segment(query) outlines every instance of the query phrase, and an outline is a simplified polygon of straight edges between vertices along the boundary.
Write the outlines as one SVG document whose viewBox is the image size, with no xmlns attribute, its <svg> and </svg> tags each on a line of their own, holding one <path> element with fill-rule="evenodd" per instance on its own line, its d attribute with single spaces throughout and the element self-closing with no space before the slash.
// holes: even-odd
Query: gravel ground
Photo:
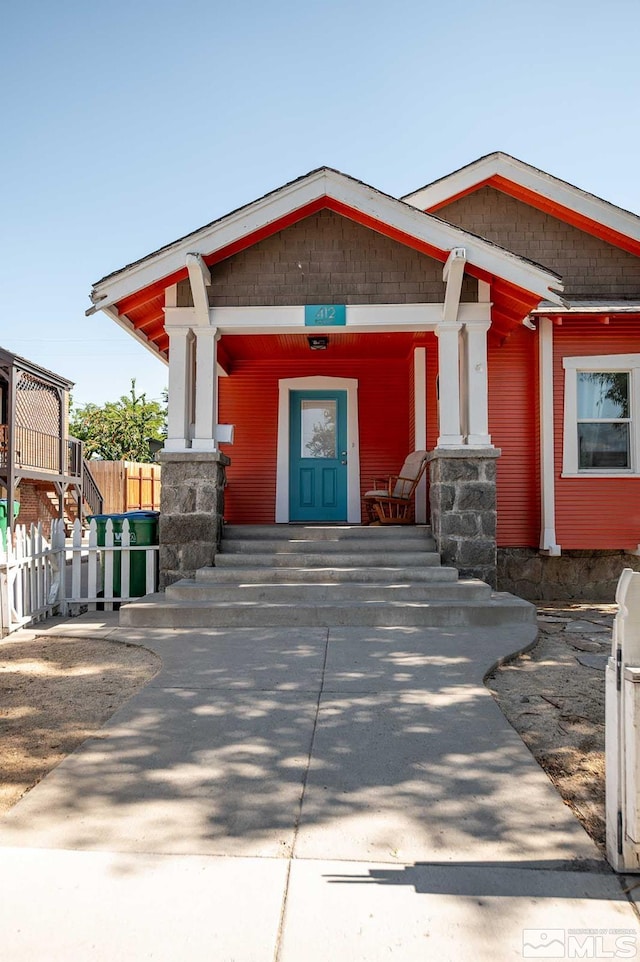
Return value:
<svg viewBox="0 0 640 962">
<path fill-rule="evenodd" d="M 539 763 L 547 773 L 567 804 L 571 807 L 593 839 L 604 851 L 605 843 L 605 766 L 604 762 L 605 710 L 605 667 L 611 648 L 611 634 L 616 605 L 578 603 L 570 605 L 553 605 L 546 603 L 538 606 L 539 638 L 534 648 L 493 672 L 487 680 L 487 684 L 508 720 L 519 733 Z"/>
</svg>

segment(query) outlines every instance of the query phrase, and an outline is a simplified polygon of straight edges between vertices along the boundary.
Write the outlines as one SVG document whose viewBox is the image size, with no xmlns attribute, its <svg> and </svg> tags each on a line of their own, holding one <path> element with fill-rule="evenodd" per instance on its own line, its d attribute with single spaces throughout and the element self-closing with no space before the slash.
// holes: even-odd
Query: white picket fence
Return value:
<svg viewBox="0 0 640 962">
<path fill-rule="evenodd" d="M 137 545 L 128 520 L 124 519 L 121 532 L 113 530 L 113 523 L 109 518 L 105 526 L 104 546 L 98 546 L 98 528 L 95 520 L 91 520 L 87 538 L 79 521 L 74 523 L 71 539 L 67 541 L 62 520 L 53 520 L 50 542 L 44 538 L 41 525 L 29 527 L 17 526 L 13 544 L 7 539 L 6 548 L 0 537 L 0 637 L 54 614 L 73 615 L 83 610 L 113 610 L 114 605 L 157 590 L 158 545 Z M 139 593 L 131 595 L 132 566 L 134 587 Z"/>
</svg>

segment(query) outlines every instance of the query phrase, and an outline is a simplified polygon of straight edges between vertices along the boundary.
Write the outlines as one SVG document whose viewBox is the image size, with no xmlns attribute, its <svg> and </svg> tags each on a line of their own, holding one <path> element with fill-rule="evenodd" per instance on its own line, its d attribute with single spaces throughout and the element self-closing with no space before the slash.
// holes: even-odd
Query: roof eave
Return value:
<svg viewBox="0 0 640 962">
<path fill-rule="evenodd" d="M 404 201 L 424 211 L 437 209 L 447 202 L 484 184 L 492 178 L 501 177 L 559 206 L 570 210 L 590 221 L 603 225 L 615 232 L 640 242 L 640 217 L 601 198 L 503 152 L 498 151 L 483 157 L 438 180 L 403 197 Z"/>
<path fill-rule="evenodd" d="M 210 257 L 238 240 L 326 196 L 372 220 L 390 227 L 446 254 L 454 247 L 466 247 L 470 266 L 490 275 L 494 274 L 557 304 L 563 304 L 557 292 L 563 289 L 559 275 L 445 221 L 423 212 L 413 205 L 392 197 L 330 168 L 321 168 L 299 179 L 165 247 L 143 259 L 97 282 L 91 295 L 94 306 L 90 311 L 112 307 L 124 298 L 185 270 L 186 253 L 196 253 Z"/>
</svg>

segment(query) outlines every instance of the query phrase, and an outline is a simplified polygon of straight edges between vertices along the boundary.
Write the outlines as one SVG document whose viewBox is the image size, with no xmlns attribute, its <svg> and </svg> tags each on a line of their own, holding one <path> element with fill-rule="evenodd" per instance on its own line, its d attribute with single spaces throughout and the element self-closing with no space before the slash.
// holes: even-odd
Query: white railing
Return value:
<svg viewBox="0 0 640 962">
<path fill-rule="evenodd" d="M 0 538 L 0 637 L 55 613 L 74 615 L 83 610 L 113 610 L 114 606 L 157 590 L 158 545 L 138 545 L 127 518 L 122 521 L 122 531 L 115 531 L 110 518 L 105 524 L 104 545 L 98 545 L 98 525 L 92 519 L 86 538 L 79 520 L 75 520 L 70 542 L 66 539 L 63 521 L 57 519 L 52 522 L 50 542 L 43 537 L 41 525 L 31 527 L 28 533 L 24 526 L 17 526 L 13 545 L 9 540 L 5 549 Z"/>
</svg>

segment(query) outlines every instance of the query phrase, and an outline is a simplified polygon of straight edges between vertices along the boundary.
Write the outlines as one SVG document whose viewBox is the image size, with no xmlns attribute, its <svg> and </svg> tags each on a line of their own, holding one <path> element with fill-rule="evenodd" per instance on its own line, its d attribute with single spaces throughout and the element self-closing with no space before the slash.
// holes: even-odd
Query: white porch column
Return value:
<svg viewBox="0 0 640 962">
<path fill-rule="evenodd" d="M 465 351 L 466 355 L 465 372 L 467 381 L 465 394 L 467 407 L 466 417 L 467 431 L 467 445 L 475 447 L 491 446 L 491 439 L 488 429 L 488 376 L 487 353 L 487 335 L 490 325 L 488 321 L 466 322 L 465 329 Z"/>
<path fill-rule="evenodd" d="M 426 348 L 416 348 L 414 352 L 414 421 L 415 431 L 414 444 L 415 450 L 425 450 L 427 446 L 426 401 Z M 427 519 L 427 505 L 426 501 L 427 485 L 426 474 L 423 474 L 415 493 L 415 519 L 417 524 L 425 524 Z"/>
<path fill-rule="evenodd" d="M 191 405 L 190 351 L 191 331 L 190 327 L 174 327 L 166 329 L 169 336 L 169 360 L 167 438 L 164 445 L 165 451 L 177 452 L 186 450 L 190 447 L 189 432 Z"/>
<path fill-rule="evenodd" d="M 196 339 L 196 373 L 195 396 L 195 429 L 192 444 L 192 450 L 203 451 L 217 451 L 217 341 L 220 337 L 216 327 L 196 327 L 194 331 Z"/>
<path fill-rule="evenodd" d="M 456 322 L 442 322 L 436 328 L 435 332 L 438 339 L 438 365 L 439 403 L 438 410 L 440 431 L 437 443 L 437 447 L 459 447 L 463 442 L 460 418 L 459 340 L 461 325 Z"/>
</svg>

